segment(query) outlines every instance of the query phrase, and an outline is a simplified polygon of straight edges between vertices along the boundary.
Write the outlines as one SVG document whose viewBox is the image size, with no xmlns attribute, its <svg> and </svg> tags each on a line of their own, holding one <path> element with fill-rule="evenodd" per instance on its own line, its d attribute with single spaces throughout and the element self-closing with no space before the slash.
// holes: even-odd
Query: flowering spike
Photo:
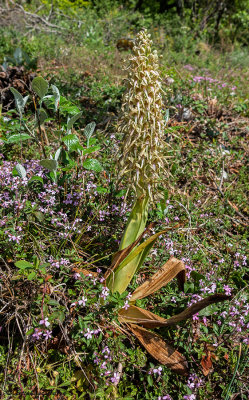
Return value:
<svg viewBox="0 0 249 400">
<path fill-rule="evenodd" d="M 165 144 L 163 140 L 165 124 L 162 114 L 162 108 L 163 108 L 161 83 L 158 70 L 158 57 L 156 51 L 152 52 L 150 36 L 146 30 L 142 30 L 137 36 L 133 50 L 133 54 L 130 59 L 130 70 L 126 94 L 124 96 L 122 109 L 123 113 L 118 125 L 118 131 L 123 134 L 120 162 L 121 167 L 120 178 L 124 178 L 128 184 L 129 189 L 134 189 L 137 199 L 142 195 L 148 195 L 152 200 L 159 197 L 156 189 L 164 168 L 163 151 Z"/>
</svg>

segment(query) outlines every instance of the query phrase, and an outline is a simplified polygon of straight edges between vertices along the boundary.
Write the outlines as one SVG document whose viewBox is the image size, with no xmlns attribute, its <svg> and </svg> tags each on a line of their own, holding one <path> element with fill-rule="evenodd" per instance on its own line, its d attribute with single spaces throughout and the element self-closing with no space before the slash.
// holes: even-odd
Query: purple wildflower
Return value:
<svg viewBox="0 0 249 400">
<path fill-rule="evenodd" d="M 47 330 L 43 335 L 45 339 L 46 340 L 47 340 L 52 337 L 52 331 Z"/>
<path fill-rule="evenodd" d="M 114 374 L 112 378 L 111 376 L 111 380 L 113 384 L 117 384 L 119 381 L 120 377 L 118 373 L 114 372 Z"/>
<path fill-rule="evenodd" d="M 32 336 L 34 339 L 39 340 L 39 339 L 43 332 L 38 328 L 35 328 L 35 331 Z"/>
<path fill-rule="evenodd" d="M 46 327 L 50 326 L 50 323 L 48 321 L 48 317 L 44 318 L 46 319 L 40 320 L 39 324 L 41 325 L 45 325 Z"/>
<path fill-rule="evenodd" d="M 86 305 L 87 299 L 86 297 L 82 296 L 82 299 L 78 301 L 79 306 L 80 305 L 83 305 L 83 307 Z"/>
<path fill-rule="evenodd" d="M 94 332 L 95 331 L 91 331 L 88 327 L 87 330 L 87 331 L 84 335 L 84 337 L 88 338 L 86 339 L 91 339 Z"/>
</svg>

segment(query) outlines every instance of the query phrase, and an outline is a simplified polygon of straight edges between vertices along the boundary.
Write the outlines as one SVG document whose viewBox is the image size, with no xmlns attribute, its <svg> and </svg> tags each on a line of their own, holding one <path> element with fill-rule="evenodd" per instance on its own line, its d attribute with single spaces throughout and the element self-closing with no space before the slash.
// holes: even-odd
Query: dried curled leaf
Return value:
<svg viewBox="0 0 249 400">
<path fill-rule="evenodd" d="M 220 294 L 215 294 L 204 299 L 194 304 L 186 309 L 182 312 L 174 316 L 167 319 L 160 317 L 153 313 L 135 306 L 131 305 L 127 310 L 123 309 L 119 311 L 119 323 L 132 323 L 139 324 L 148 328 L 162 327 L 171 326 L 176 324 L 191 317 L 203 309 L 212 304 L 231 299 L 231 296 Z"/>
<path fill-rule="evenodd" d="M 158 335 L 153 332 L 147 330 L 134 324 L 130 324 L 130 328 L 133 333 L 149 353 L 153 357 L 157 360 L 162 364 L 167 366 L 175 372 L 182 375 L 188 375 L 188 365 L 186 360 L 184 356 L 170 346 Z"/>
<path fill-rule="evenodd" d="M 211 371 L 213 366 L 211 358 L 211 352 L 209 351 L 208 350 L 207 354 L 202 356 L 201 365 L 204 376 L 207 376 L 210 372 Z"/>
<path fill-rule="evenodd" d="M 121 309 L 118 314 L 118 319 L 120 323 L 125 323 L 140 324 L 149 328 L 153 328 L 157 326 L 158 320 L 159 322 L 163 322 L 167 321 L 163 318 L 149 311 L 140 308 L 133 305 L 130 305 L 128 309 Z"/>
<path fill-rule="evenodd" d="M 156 326 L 167 326 L 174 325 L 182 321 L 192 317 L 195 314 L 212 304 L 213 304 L 227 300 L 231 299 L 231 296 L 226 295 L 222 294 L 214 294 L 203 299 L 192 305 L 186 309 L 182 312 L 166 320 L 162 323 L 158 322 Z"/>
<path fill-rule="evenodd" d="M 175 277 L 177 276 L 179 285 L 181 290 L 183 290 L 183 286 L 186 279 L 186 270 L 183 262 L 173 257 L 172 256 L 162 267 L 162 268 L 135 290 L 130 300 L 132 302 L 145 297 L 157 291 L 171 281 Z"/>
</svg>

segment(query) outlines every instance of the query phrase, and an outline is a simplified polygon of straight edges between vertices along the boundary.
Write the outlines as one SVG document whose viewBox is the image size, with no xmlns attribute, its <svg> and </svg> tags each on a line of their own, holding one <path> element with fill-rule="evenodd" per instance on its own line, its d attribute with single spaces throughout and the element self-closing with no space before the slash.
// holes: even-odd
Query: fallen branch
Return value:
<svg viewBox="0 0 249 400">
<path fill-rule="evenodd" d="M 61 30 L 65 30 L 67 29 L 56 25 L 49 22 L 44 18 L 36 14 L 32 13 L 29 12 L 24 10 L 24 9 L 20 4 L 16 4 L 13 0 L 9 0 L 11 4 L 15 7 L 19 9 L 23 12 L 24 16 L 25 16 L 32 20 L 32 19 L 36 21 L 32 22 L 35 23 L 37 22 L 37 20 L 41 22 L 46 26 L 50 28 L 61 29 Z"/>
</svg>

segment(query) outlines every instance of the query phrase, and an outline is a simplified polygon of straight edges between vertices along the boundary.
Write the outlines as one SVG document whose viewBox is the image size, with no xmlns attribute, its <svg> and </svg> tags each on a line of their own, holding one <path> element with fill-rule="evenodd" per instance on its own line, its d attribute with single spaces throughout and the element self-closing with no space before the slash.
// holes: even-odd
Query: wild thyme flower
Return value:
<svg viewBox="0 0 249 400">
<path fill-rule="evenodd" d="M 85 307 L 87 300 L 87 298 L 83 296 L 82 296 L 81 300 L 78 301 L 78 304 L 83 306 L 84 307 Z"/>
<path fill-rule="evenodd" d="M 39 340 L 41 335 L 42 335 L 43 332 L 38 328 L 35 328 L 35 331 L 32 336 L 33 338 L 34 339 Z"/>
<path fill-rule="evenodd" d="M 88 338 L 86 339 L 91 339 L 93 335 L 94 332 L 88 328 L 87 327 L 87 331 L 84 335 L 84 337 Z"/>
<path fill-rule="evenodd" d="M 163 140 L 165 124 L 162 114 L 162 107 L 163 109 L 161 82 L 158 70 L 158 57 L 157 52 L 151 50 L 152 42 L 146 30 L 142 30 L 137 36 L 133 50 L 133 54 L 130 59 L 130 72 L 128 81 L 126 94 L 124 96 L 122 109 L 123 113 L 118 125 L 118 131 L 123 134 L 123 138 L 121 148 L 120 166 L 121 166 L 120 178 L 124 178 L 127 181 L 129 189 L 133 189 L 137 197 L 146 194 L 152 199 L 158 197 L 157 189 L 159 178 L 162 174 L 164 170 L 163 150 L 165 146 Z"/>
<path fill-rule="evenodd" d="M 50 326 L 50 324 L 48 320 L 48 317 L 44 318 L 46 319 L 40 320 L 39 324 L 41 325 L 45 325 L 46 327 Z"/>
<path fill-rule="evenodd" d="M 115 371 L 113 377 L 111 377 L 111 380 L 113 384 L 115 384 L 119 383 L 120 377 L 121 376 L 117 373 Z"/>
<path fill-rule="evenodd" d="M 52 338 L 52 331 L 46 330 L 46 331 L 43 335 L 45 340 L 49 340 L 47 339 Z"/>
</svg>

